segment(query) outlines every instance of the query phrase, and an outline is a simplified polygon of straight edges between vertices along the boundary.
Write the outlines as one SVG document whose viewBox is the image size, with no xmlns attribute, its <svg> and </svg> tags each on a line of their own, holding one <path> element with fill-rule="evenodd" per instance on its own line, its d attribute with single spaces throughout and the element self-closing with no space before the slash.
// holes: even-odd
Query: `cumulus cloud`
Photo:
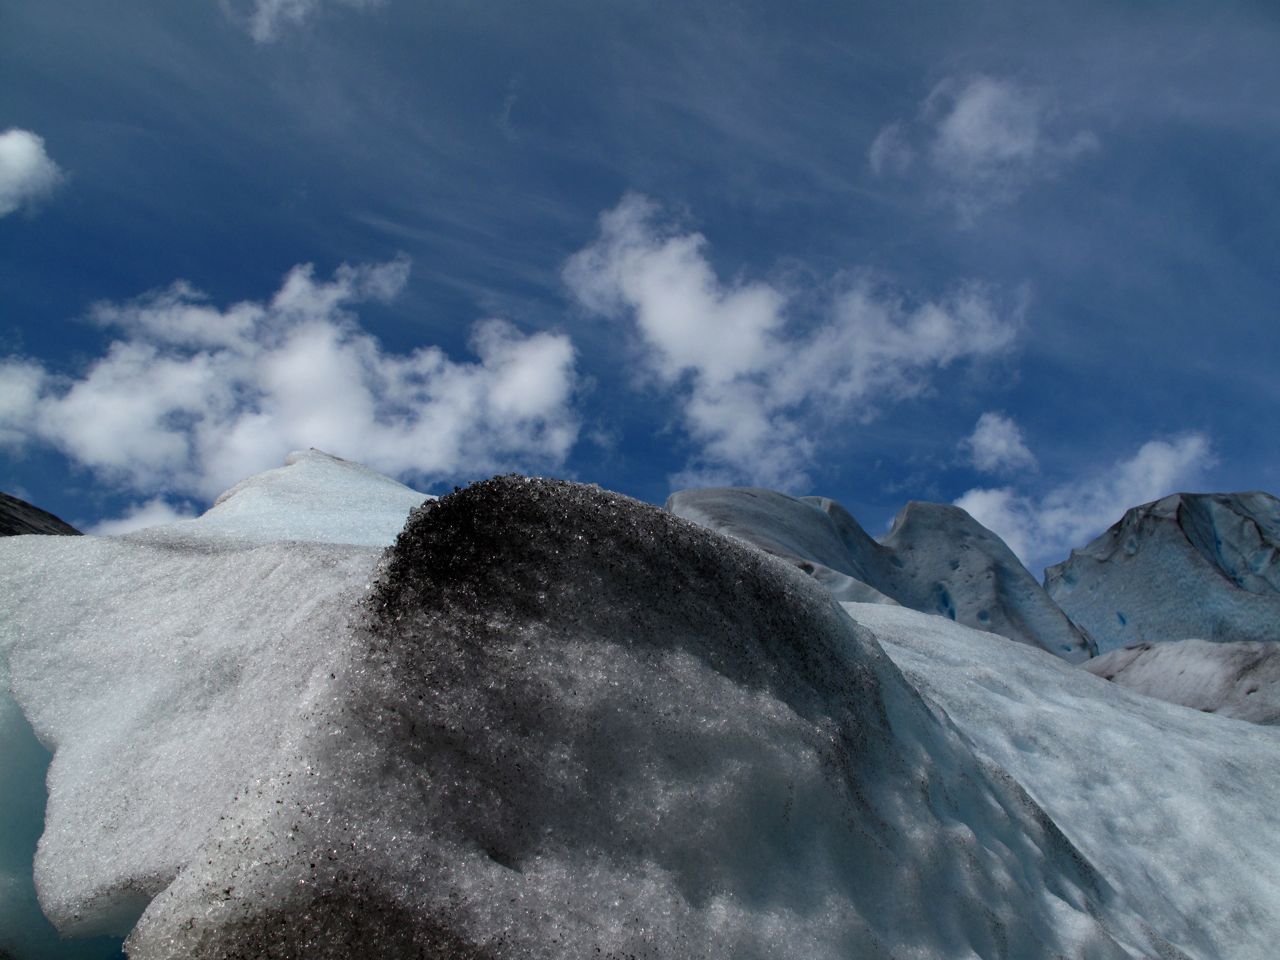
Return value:
<svg viewBox="0 0 1280 960">
<path fill-rule="evenodd" d="M 1153 440 L 1144 444 L 1133 456 L 1083 478 L 1056 487 L 1039 496 L 1019 492 L 1012 487 L 971 489 L 954 502 L 999 536 L 1029 565 L 1039 567 L 1064 558 L 1071 548 L 1082 546 L 1117 520 L 1129 508 L 1194 485 L 1213 460 L 1209 439 L 1201 433 L 1191 433 L 1168 440 Z"/>
<path fill-rule="evenodd" d="M 1036 458 L 1026 446 L 1020 429 L 1014 420 L 997 412 L 988 412 L 981 415 L 972 434 L 961 443 L 975 469 L 989 473 L 1000 473 L 1036 467 Z"/>
<path fill-rule="evenodd" d="M 143 529 L 167 524 L 194 517 L 196 513 L 185 507 L 175 507 L 161 497 L 156 497 L 144 502 L 133 505 L 121 517 L 100 521 L 86 532 L 99 536 L 117 536 Z"/>
<path fill-rule="evenodd" d="M 275 42 L 286 29 L 299 26 L 323 7 L 335 4 L 358 9 L 378 5 L 383 0 L 253 0 L 247 13 L 238 13 L 233 9 L 231 0 L 222 0 L 223 7 L 243 24 L 255 42 L 262 44 Z"/>
<path fill-rule="evenodd" d="M 941 195 L 954 204 L 963 219 L 971 219 L 988 206 L 1012 200 L 1034 182 L 1056 176 L 1075 159 L 1099 146 L 1096 136 L 1087 130 L 1068 130 L 1045 92 L 1025 86 L 1007 78 L 980 75 L 943 80 L 928 94 L 914 120 L 893 122 L 884 128 L 870 146 L 867 159 L 874 173 L 883 176 L 905 176 L 917 167 L 924 170 Z"/>
<path fill-rule="evenodd" d="M 64 178 L 61 168 L 47 155 L 42 137 L 25 130 L 13 128 L 0 132 L 0 218 L 24 207 L 29 207 L 48 196 Z"/>
<path fill-rule="evenodd" d="M 567 262 L 563 276 L 578 303 L 593 314 L 632 325 L 648 373 L 679 399 L 685 428 L 698 450 L 684 479 L 748 482 L 793 489 L 805 482 L 804 470 L 813 460 L 815 429 L 833 418 L 871 418 L 882 404 L 926 392 L 934 372 L 959 360 L 993 355 L 1008 349 L 1016 336 L 1021 308 L 1001 309 L 994 291 L 979 283 L 962 283 L 937 301 L 914 302 L 864 276 L 847 284 L 822 316 L 801 326 L 789 313 L 790 298 L 784 290 L 763 281 L 722 282 L 707 259 L 705 237 L 663 225 L 657 204 L 632 194 L 601 217 L 599 237 Z"/>
<path fill-rule="evenodd" d="M 476 323 L 470 336 L 476 362 L 457 362 L 432 345 L 404 354 L 389 353 L 359 325 L 350 307 L 363 301 L 391 299 L 406 282 L 410 264 L 402 258 L 384 264 L 340 267 L 330 280 L 318 280 L 311 265 L 294 267 L 272 299 L 217 308 L 184 281 L 125 304 L 104 303 L 92 308 L 92 319 L 120 335 L 79 377 L 58 377 L 31 361 L 8 360 L 0 376 L 0 442 L 49 444 L 122 489 L 209 498 L 246 476 L 278 465 L 289 450 L 317 446 L 393 474 L 428 482 L 456 475 L 561 463 L 577 437 L 578 424 L 571 407 L 576 356 L 567 336 L 549 333 L 525 335 L 502 319 Z"/>
</svg>

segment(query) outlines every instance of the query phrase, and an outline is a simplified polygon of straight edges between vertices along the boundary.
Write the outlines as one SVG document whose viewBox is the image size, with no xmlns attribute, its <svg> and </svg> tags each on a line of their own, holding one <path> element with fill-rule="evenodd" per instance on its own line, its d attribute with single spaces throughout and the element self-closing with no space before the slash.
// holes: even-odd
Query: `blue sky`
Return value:
<svg viewBox="0 0 1280 960">
<path fill-rule="evenodd" d="M 196 0 L 190 3 L 0 1 L 0 486 L 83 526 L 197 511 L 237 478 L 278 464 L 291 448 L 316 445 L 434 491 L 512 468 L 595 482 L 656 503 L 683 484 L 754 484 L 839 498 L 874 533 L 910 498 L 959 502 L 1007 538 L 1037 572 L 1141 501 L 1178 489 L 1280 489 L 1276 374 L 1280 353 L 1280 9 L 1271 4 L 1017 3 L 413 3 L 406 0 Z"/>
</svg>

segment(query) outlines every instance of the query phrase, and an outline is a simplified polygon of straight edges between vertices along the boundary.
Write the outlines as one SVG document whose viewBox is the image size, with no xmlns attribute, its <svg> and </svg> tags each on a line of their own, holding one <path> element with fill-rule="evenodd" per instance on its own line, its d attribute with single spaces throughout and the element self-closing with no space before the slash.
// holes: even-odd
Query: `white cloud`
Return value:
<svg viewBox="0 0 1280 960">
<path fill-rule="evenodd" d="M 194 512 L 184 507 L 174 507 L 162 497 L 156 497 L 142 503 L 133 505 L 120 518 L 104 520 L 91 527 L 87 532 L 99 536 L 117 536 L 147 528 L 171 523 L 181 520 L 190 519 L 195 516 Z"/>
<path fill-rule="evenodd" d="M 1144 444 L 1134 456 L 1081 479 L 1055 487 L 1042 496 L 1028 495 L 1011 487 L 971 489 L 954 502 L 999 536 L 1029 565 L 1038 567 L 1064 558 L 1069 549 L 1082 546 L 1121 517 L 1127 509 L 1194 485 L 1213 461 L 1209 440 L 1203 434 L 1191 433 L 1167 441 L 1155 439 Z"/>
<path fill-rule="evenodd" d="M 906 173 L 914 163 L 915 151 L 909 141 L 902 123 L 895 122 L 885 126 L 873 141 L 868 153 L 868 158 L 872 171 L 878 175 Z"/>
<path fill-rule="evenodd" d="M 26 130 L 12 128 L 0 133 L 0 218 L 25 206 L 29 207 L 49 195 L 64 178 L 62 171 L 46 152 L 42 138 Z"/>
<path fill-rule="evenodd" d="M 982 472 L 995 473 L 1034 468 L 1036 464 L 1036 458 L 1026 446 L 1020 428 L 1012 419 L 996 412 L 986 412 L 980 416 L 973 433 L 960 444 L 967 452 L 973 465 Z"/>
<path fill-rule="evenodd" d="M 935 371 L 961 359 L 987 356 L 1007 350 L 1015 338 L 1021 309 L 999 310 L 993 291 L 978 283 L 961 284 L 941 300 L 914 304 L 866 277 L 852 281 L 819 320 L 799 329 L 787 314 L 789 299 L 784 290 L 760 281 L 721 282 L 708 261 L 704 236 L 662 227 L 658 205 L 632 194 L 601 217 L 599 238 L 568 261 L 563 276 L 578 302 L 589 311 L 611 319 L 633 322 L 647 370 L 659 385 L 675 394 L 681 403 L 684 426 L 699 450 L 683 477 L 708 477 L 789 488 L 805 483 L 804 469 L 812 462 L 818 425 L 831 419 L 870 418 L 883 403 L 925 392 Z"/>
<path fill-rule="evenodd" d="M 298 27 L 323 7 L 335 3 L 339 5 L 359 9 L 368 8 L 380 4 L 383 0 L 252 0 L 252 6 L 246 14 L 238 14 L 233 9 L 231 0 L 222 0 L 223 9 L 242 23 L 255 42 L 262 44 L 271 43 L 278 39 L 284 30 Z"/>
<path fill-rule="evenodd" d="M 927 173 L 939 193 L 955 205 L 962 218 L 968 221 L 992 204 L 1011 201 L 1034 182 L 1054 177 L 1079 156 L 1098 148 L 1097 137 L 1089 131 L 1067 130 L 1046 94 L 1005 78 L 977 75 L 962 79 L 950 78 L 939 83 L 925 99 L 915 120 L 889 123 L 872 142 L 867 158 L 875 174 L 904 176 L 913 168 L 916 155 L 927 158 Z"/>
<path fill-rule="evenodd" d="M 366 463 L 381 471 L 426 481 L 490 470 L 560 464 L 576 439 L 579 424 L 570 406 L 575 383 L 573 347 L 566 336 L 546 332 L 525 336 L 503 320 L 486 320 L 474 326 L 471 341 L 477 362 L 456 362 L 434 346 L 392 355 L 359 326 L 349 307 L 362 301 L 391 299 L 407 280 L 409 265 L 404 258 L 378 265 L 339 268 L 330 281 L 317 280 L 310 264 L 293 268 L 272 300 L 215 308 L 184 282 L 125 304 L 98 304 L 91 313 L 95 321 L 122 334 L 77 378 L 56 378 L 34 363 L 9 361 L 0 393 L 0 442 L 45 442 L 124 489 L 209 498 L 248 475 L 277 465 L 289 450 L 314 446 Z"/>
</svg>

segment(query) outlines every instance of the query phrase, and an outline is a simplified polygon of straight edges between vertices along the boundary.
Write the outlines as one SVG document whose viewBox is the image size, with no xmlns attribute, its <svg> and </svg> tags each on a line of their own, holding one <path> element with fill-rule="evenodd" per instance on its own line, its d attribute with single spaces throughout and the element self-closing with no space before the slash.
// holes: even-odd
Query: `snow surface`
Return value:
<svg viewBox="0 0 1280 960">
<path fill-rule="evenodd" d="M 1140 645 L 1109 652 L 1082 665 L 1089 672 L 1145 695 L 1205 712 L 1266 725 L 1280 725 L 1280 644 L 1272 642 L 1215 643 L 1198 639 Z"/>
<path fill-rule="evenodd" d="M 1100 653 L 1136 644 L 1196 638 L 1218 642 L 1280 641 L 1280 500 L 1264 492 L 1230 494 L 1177 494 L 1127 510 L 1122 519 L 1084 548 L 1073 551 L 1069 559 L 1046 570 L 1045 587 L 1069 617 L 1095 637 Z"/>
<path fill-rule="evenodd" d="M 908 610 L 865 604 L 843 604 L 847 613 L 872 632 L 905 675 L 928 699 L 940 706 L 981 751 L 1010 773 L 1047 812 L 1133 915 L 1193 957 L 1274 960 L 1280 929 L 1280 731 L 1189 710 L 1132 693 L 1028 647 L 1009 648 L 1006 640 Z"/>
<path fill-rule="evenodd" d="M 791 563 L 813 576 L 840 601 L 895 603 L 1037 646 L 1075 663 L 1095 653 L 1090 639 L 1072 624 L 1002 540 L 956 506 L 911 501 L 898 515 L 888 535 L 877 543 L 838 502 L 822 497 L 795 498 L 769 490 L 746 488 L 712 488 L 676 492 L 667 501 L 666 510 L 749 543 Z"/>
<path fill-rule="evenodd" d="M 322 608 L 332 620 L 366 589 L 379 551 L 282 543 L 295 541 L 389 545 L 424 495 L 353 463 L 314 450 L 291 454 L 283 467 L 251 478 L 229 490 L 205 516 L 116 538 L 11 536 L 0 547 L 0 784 L 0 808 L 8 813 L 0 849 L 0 949 L 22 960 L 116 955 L 101 939 L 76 948 L 59 944 L 36 904 L 30 855 L 46 814 L 45 773 L 49 776 L 49 814 L 67 828 L 44 833 L 36 863 L 46 887 L 45 909 L 65 933 L 123 935 L 183 858 L 183 843 L 153 827 L 156 814 L 187 818 L 195 844 L 217 810 L 228 776 L 250 781 L 283 732 L 254 711 L 242 712 L 246 698 L 286 703 L 282 725 L 298 707 L 299 678 L 332 652 L 319 647 L 332 630 L 295 636 Z M 12 681 L 27 699 L 25 718 L 10 695 L 10 651 L 21 640 Z M 145 725 L 163 720 L 173 735 L 150 743 Z M 51 746 L 65 743 L 52 767 L 40 741 Z M 279 648 L 282 632 L 294 637 L 288 649 Z M 75 904 L 92 901 L 89 912 Z"/>
</svg>

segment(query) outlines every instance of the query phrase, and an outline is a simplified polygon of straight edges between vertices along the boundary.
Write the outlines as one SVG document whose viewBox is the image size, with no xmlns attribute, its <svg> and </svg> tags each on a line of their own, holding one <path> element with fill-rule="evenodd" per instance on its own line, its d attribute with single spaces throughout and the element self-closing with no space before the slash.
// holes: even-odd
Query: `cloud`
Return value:
<svg viewBox="0 0 1280 960">
<path fill-rule="evenodd" d="M 954 502 L 999 536 L 1033 569 L 1064 558 L 1069 549 L 1082 546 L 1117 520 L 1129 508 L 1192 486 L 1213 462 L 1210 441 L 1201 433 L 1191 433 L 1169 440 L 1152 440 L 1142 445 L 1135 455 L 1078 480 L 1057 486 L 1040 497 L 1018 492 L 1012 487 L 971 489 Z"/>
<path fill-rule="evenodd" d="M 0 218 L 24 207 L 30 207 L 46 197 L 63 181 L 64 175 L 60 168 L 46 153 L 43 139 L 34 133 L 16 128 L 12 128 L 0 133 Z"/>
<path fill-rule="evenodd" d="M 982 472 L 995 473 L 1035 468 L 1037 460 L 1026 446 L 1019 427 L 1012 419 L 996 412 L 988 412 L 981 415 L 972 434 L 961 443 L 962 448 L 967 452 L 974 467 Z"/>
<path fill-rule="evenodd" d="M 361 301 L 392 299 L 408 279 L 409 262 L 402 258 L 384 264 L 340 267 L 329 281 L 318 280 L 310 264 L 293 268 L 272 300 L 216 308 L 184 281 L 125 304 L 98 303 L 90 317 L 120 335 L 79 377 L 55 377 L 33 361 L 7 361 L 0 390 L 0 442 L 49 444 L 120 488 L 146 493 L 169 493 L 208 499 L 246 476 L 277 465 L 289 450 L 317 446 L 392 474 L 426 482 L 501 469 L 560 464 L 577 438 L 578 422 L 572 410 L 575 353 L 567 336 L 549 333 L 524 335 L 504 320 L 488 319 L 473 326 L 470 344 L 478 361 L 458 363 L 430 345 L 406 354 L 390 354 L 360 326 L 349 308 Z"/>
<path fill-rule="evenodd" d="M 1006 78 L 977 75 L 962 79 L 949 77 L 933 88 L 912 122 L 897 121 L 885 126 L 869 148 L 868 161 L 873 172 L 880 176 L 905 176 L 918 167 L 944 198 L 954 204 L 963 219 L 971 219 L 993 204 L 1010 202 L 1036 181 L 1050 179 L 1083 154 L 1098 149 L 1098 139 L 1090 131 L 1068 131 L 1045 92 L 1032 89 Z"/>
<path fill-rule="evenodd" d="M 276 41 L 286 29 L 299 26 L 324 6 L 332 5 L 335 0 L 253 0 L 252 6 L 247 14 L 238 14 L 233 11 L 228 0 L 222 0 L 224 9 L 242 23 L 255 42 L 264 44 Z M 339 5 L 359 9 L 369 8 L 380 4 L 383 0 L 336 0 Z"/>
<path fill-rule="evenodd" d="M 567 262 L 563 276 L 576 301 L 589 312 L 631 326 L 648 376 L 680 402 L 685 430 L 698 449 L 684 476 L 794 488 L 807 482 L 804 471 L 814 460 L 816 432 L 831 419 L 872 418 L 882 404 L 926 392 L 934 372 L 959 360 L 994 355 L 1009 349 L 1016 336 L 1022 305 L 1002 311 L 991 288 L 972 282 L 960 284 L 939 301 L 913 302 L 864 275 L 846 283 L 819 318 L 789 317 L 790 299 L 785 291 L 762 281 L 723 282 L 708 263 L 705 237 L 662 224 L 660 207 L 644 197 L 630 195 L 601 217 L 599 237 Z"/>
<path fill-rule="evenodd" d="M 88 533 L 99 536 L 117 536 L 143 529 L 193 518 L 195 513 L 186 508 L 176 508 L 161 497 L 156 497 L 145 502 L 134 505 L 119 518 L 104 520 L 89 528 Z"/>
</svg>

